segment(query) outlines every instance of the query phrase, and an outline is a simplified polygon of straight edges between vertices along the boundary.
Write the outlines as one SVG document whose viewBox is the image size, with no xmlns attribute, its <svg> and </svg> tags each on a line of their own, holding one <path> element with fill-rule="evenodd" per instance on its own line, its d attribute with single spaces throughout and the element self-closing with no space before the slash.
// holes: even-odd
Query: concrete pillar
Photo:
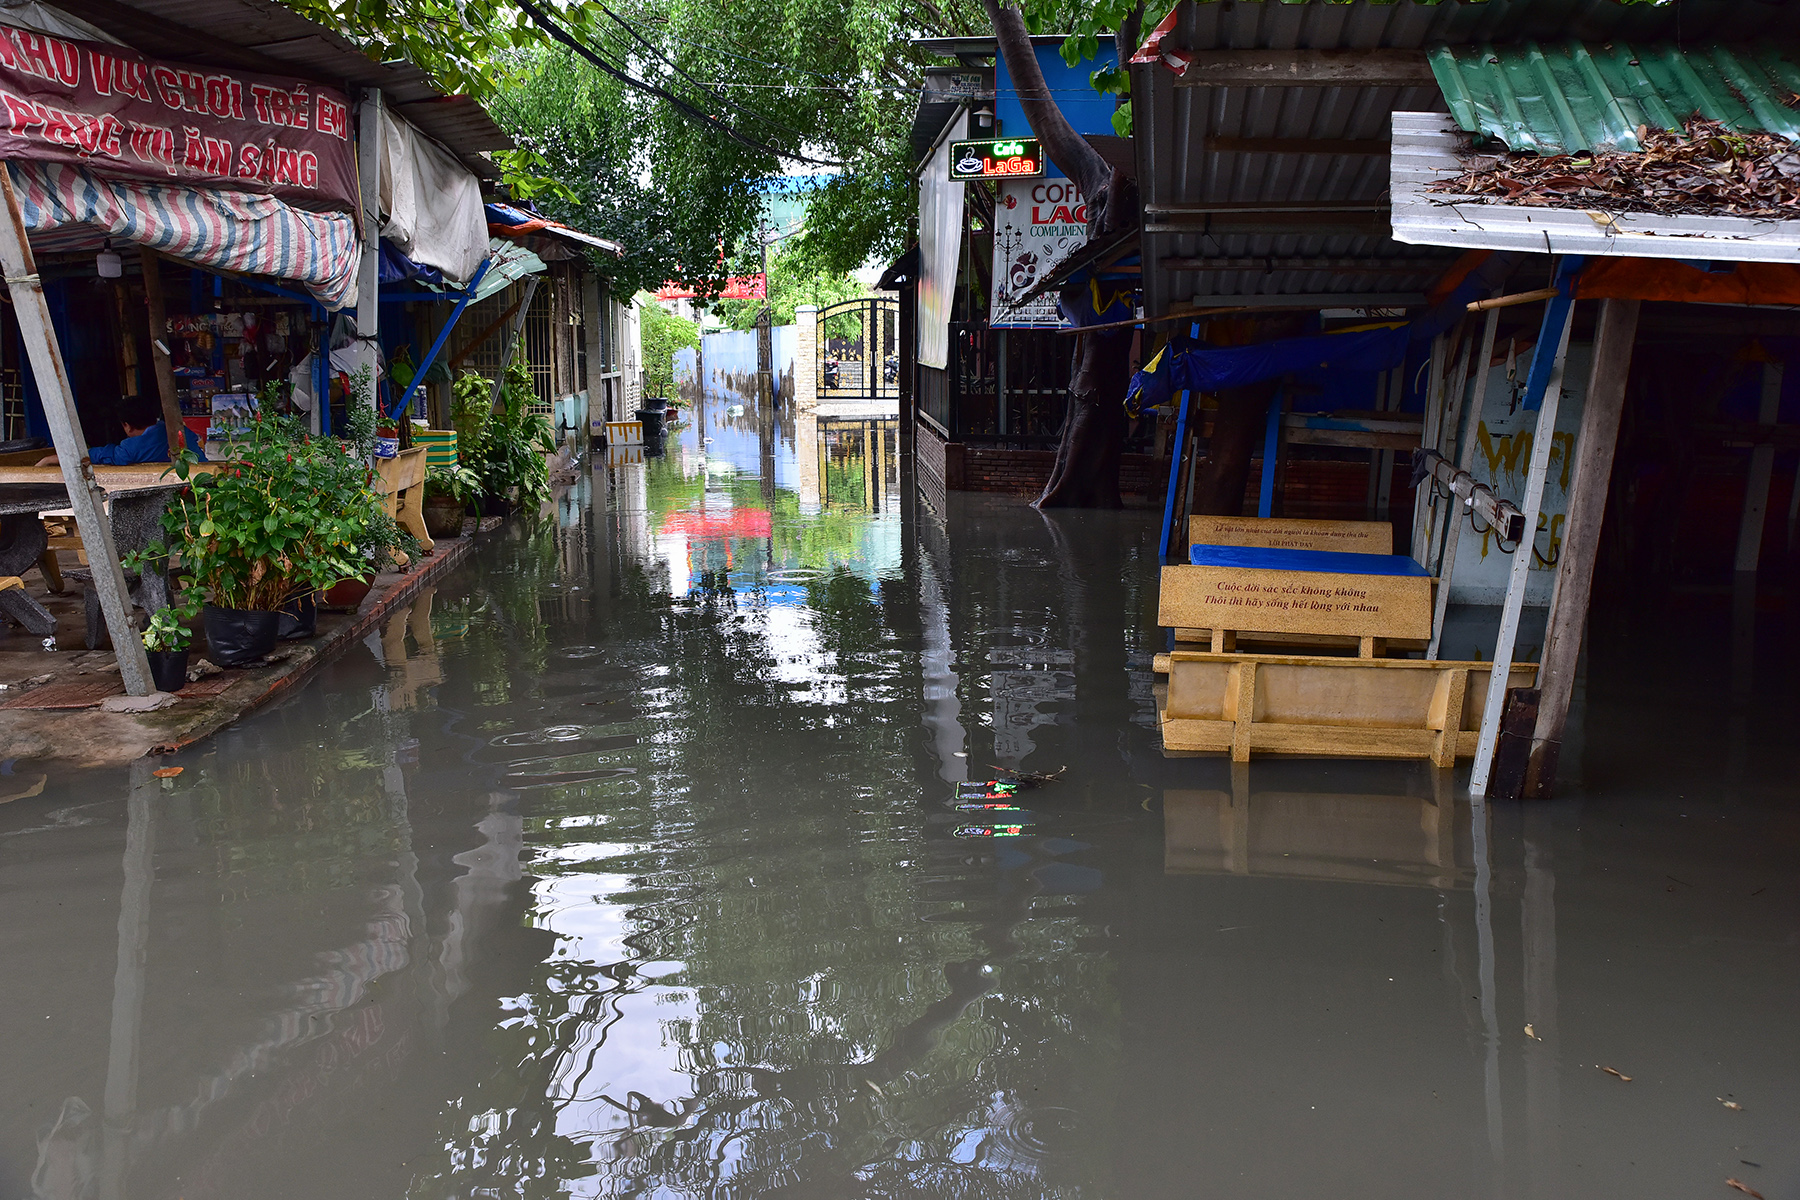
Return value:
<svg viewBox="0 0 1800 1200">
<path fill-rule="evenodd" d="M 816 407 L 818 399 L 819 337 L 818 307 L 813 305 L 799 305 L 796 310 L 795 397 L 796 408 L 807 409 Z"/>
<path fill-rule="evenodd" d="M 365 89 L 360 103 L 357 154 L 360 220 L 364 252 L 359 267 L 355 319 L 359 344 L 359 360 L 376 372 L 379 355 L 379 241 L 381 222 L 381 209 L 379 193 L 380 166 L 385 134 L 383 96 L 379 89 Z M 312 420 L 315 433 L 328 398 L 322 395 L 316 402 Z"/>
</svg>

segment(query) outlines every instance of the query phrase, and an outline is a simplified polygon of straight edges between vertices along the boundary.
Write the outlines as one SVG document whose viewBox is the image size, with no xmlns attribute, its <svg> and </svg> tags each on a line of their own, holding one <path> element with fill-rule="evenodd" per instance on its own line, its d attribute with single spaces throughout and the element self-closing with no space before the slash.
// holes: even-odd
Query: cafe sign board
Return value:
<svg viewBox="0 0 1800 1200">
<path fill-rule="evenodd" d="M 71 163 L 92 168 L 101 174 L 274 192 L 350 211 L 356 207 L 357 184 L 347 96 L 340 91 L 292 78 L 190 66 L 149 59 L 123 46 L 60 38 L 24 29 L 0 26 L 0 158 Z"/>
<path fill-rule="evenodd" d="M 1058 328 L 1062 322 L 1054 291 L 1023 301 L 1022 296 L 1087 242 L 1088 208 L 1078 186 L 1071 180 L 1059 178 L 1005 180 L 997 186 L 989 323 L 992 328 Z"/>
<path fill-rule="evenodd" d="M 997 139 L 953 141 L 950 148 L 951 179 L 955 180 L 1038 177 L 1044 174 L 1044 162 L 1039 141 L 1034 138 Z"/>
</svg>

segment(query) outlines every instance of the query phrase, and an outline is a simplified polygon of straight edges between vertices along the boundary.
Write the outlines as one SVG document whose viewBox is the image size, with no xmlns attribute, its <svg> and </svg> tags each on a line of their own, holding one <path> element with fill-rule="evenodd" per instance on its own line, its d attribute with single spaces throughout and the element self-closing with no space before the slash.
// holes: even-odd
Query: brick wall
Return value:
<svg viewBox="0 0 1800 1200">
<path fill-rule="evenodd" d="M 940 515 L 946 512 L 945 443 L 933 428 L 921 421 L 915 423 L 915 471 L 919 491 Z"/>
<path fill-rule="evenodd" d="M 961 490 L 1037 496 L 1047 483 L 1055 460 L 1055 451 L 1006 449 L 964 445 L 962 451 Z M 1140 454 L 1122 455 L 1120 482 L 1123 495 L 1151 499 L 1160 498 L 1166 478 L 1167 461 Z"/>
</svg>

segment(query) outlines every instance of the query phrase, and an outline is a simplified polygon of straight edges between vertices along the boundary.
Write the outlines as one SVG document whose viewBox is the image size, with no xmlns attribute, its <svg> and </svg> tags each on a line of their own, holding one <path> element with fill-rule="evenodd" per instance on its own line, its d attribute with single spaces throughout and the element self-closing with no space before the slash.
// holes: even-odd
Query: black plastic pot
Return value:
<svg viewBox="0 0 1800 1200">
<path fill-rule="evenodd" d="M 239 666 L 252 663 L 268 655 L 275 647 L 278 637 L 281 614 L 274 610 L 264 611 L 228 609 L 206 604 L 202 612 L 203 625 L 208 643 L 210 660 L 221 666 Z"/>
<path fill-rule="evenodd" d="M 646 411 L 661 412 L 667 408 L 670 403 L 668 397 L 651 396 L 643 398 Z"/>
<path fill-rule="evenodd" d="M 312 637 L 316 631 L 317 617 L 317 596 L 315 592 L 308 591 L 292 599 L 279 610 L 278 635 L 279 640 L 296 640 Z"/>
<path fill-rule="evenodd" d="M 423 516 L 427 531 L 434 539 L 461 537 L 463 525 L 465 505 L 449 496 L 432 496 L 426 498 L 422 507 Z"/>
<path fill-rule="evenodd" d="M 509 498 L 489 492 L 482 499 L 480 507 L 483 515 L 505 517 L 512 515 L 515 506 Z"/>
<path fill-rule="evenodd" d="M 176 650 L 145 650 L 152 679 L 159 691 L 174 693 L 187 685 L 187 672 L 190 655 L 189 649 Z"/>
<path fill-rule="evenodd" d="M 635 417 L 643 424 L 643 435 L 646 442 L 663 436 L 665 413 L 660 409 L 640 409 L 635 411 Z"/>
</svg>

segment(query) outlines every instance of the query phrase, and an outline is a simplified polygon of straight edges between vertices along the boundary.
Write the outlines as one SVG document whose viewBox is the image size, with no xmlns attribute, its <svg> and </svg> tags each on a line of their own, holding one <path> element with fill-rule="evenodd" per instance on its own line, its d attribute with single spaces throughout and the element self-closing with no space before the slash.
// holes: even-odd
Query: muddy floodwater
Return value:
<svg viewBox="0 0 1800 1200">
<path fill-rule="evenodd" d="M 1800 851 L 1791 655 L 1762 627 L 1597 624 L 1584 706 L 1564 754 L 1579 773 L 1556 802 L 1482 808 L 1424 766 L 1164 758 L 1155 727 L 1155 516 L 1147 513 L 1041 515 L 1014 501 L 955 496 L 946 521 L 907 497 L 891 412 L 852 408 L 766 417 L 719 396 L 689 410 L 661 456 L 601 460 L 538 524 L 501 531 L 391 624 L 284 701 L 185 754 L 114 773 L 71 775 L 0 762 L 0 1200 L 445 1200 L 475 1197 L 1665 1197 L 1800 1196 Z M 1012 798 L 978 785 L 1011 768 L 1055 777 Z"/>
</svg>

